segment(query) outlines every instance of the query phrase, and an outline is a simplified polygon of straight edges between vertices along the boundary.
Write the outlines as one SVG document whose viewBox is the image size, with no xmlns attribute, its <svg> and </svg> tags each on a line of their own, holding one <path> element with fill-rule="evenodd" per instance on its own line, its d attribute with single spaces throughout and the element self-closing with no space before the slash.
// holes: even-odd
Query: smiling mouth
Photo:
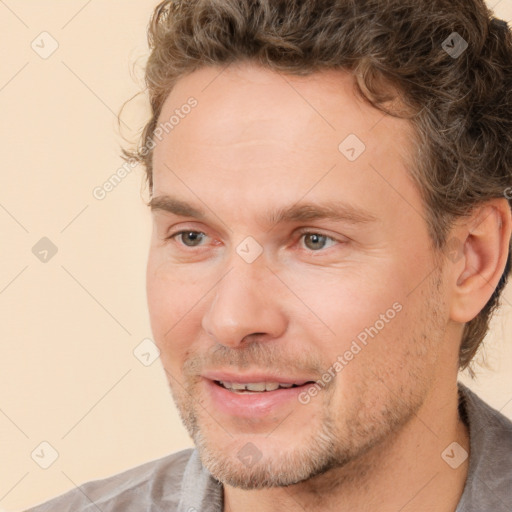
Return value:
<svg viewBox="0 0 512 512">
<path fill-rule="evenodd" d="M 227 382 L 215 380 L 214 383 L 219 386 L 231 392 L 239 394 L 254 393 L 262 393 L 270 392 L 282 389 L 287 389 L 301 387 L 315 383 L 311 381 L 296 384 L 292 383 L 264 382 L 254 383 L 245 383 Z"/>
</svg>

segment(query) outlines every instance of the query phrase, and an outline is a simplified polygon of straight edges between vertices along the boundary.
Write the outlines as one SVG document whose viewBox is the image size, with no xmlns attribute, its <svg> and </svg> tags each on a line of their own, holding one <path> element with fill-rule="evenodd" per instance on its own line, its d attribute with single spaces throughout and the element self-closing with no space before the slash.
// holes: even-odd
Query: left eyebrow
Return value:
<svg viewBox="0 0 512 512">
<path fill-rule="evenodd" d="M 274 224 L 286 222 L 297 222 L 317 220 L 327 220 L 347 222 L 351 224 L 363 224 L 377 221 L 379 219 L 368 211 L 354 207 L 355 206 L 334 201 L 329 201 L 321 204 L 313 203 L 303 203 L 294 205 L 290 207 L 274 210 L 264 216 L 263 220 L 270 224 Z"/>
<path fill-rule="evenodd" d="M 321 220 L 343 221 L 352 224 L 363 224 L 377 221 L 379 219 L 370 212 L 366 210 L 358 208 L 352 205 L 334 201 L 328 201 L 321 204 L 315 203 L 299 203 L 289 206 L 278 208 L 259 216 L 257 220 L 265 224 L 272 225 L 282 223 L 288 223 Z M 152 211 L 159 210 L 166 211 L 178 216 L 195 218 L 199 220 L 206 220 L 208 216 L 204 210 L 179 199 L 166 195 L 163 195 L 152 198 L 148 204 Z"/>
</svg>

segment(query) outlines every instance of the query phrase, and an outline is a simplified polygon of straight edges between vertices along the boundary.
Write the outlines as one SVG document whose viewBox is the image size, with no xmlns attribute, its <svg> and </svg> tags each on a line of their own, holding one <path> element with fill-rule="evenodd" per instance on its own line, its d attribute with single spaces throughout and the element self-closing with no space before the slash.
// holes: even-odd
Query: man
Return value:
<svg viewBox="0 0 512 512">
<path fill-rule="evenodd" d="M 512 180 L 512 38 L 506 23 L 492 18 L 483 1 L 371 0 L 192 0 L 159 4 L 149 27 L 151 53 L 146 70 L 152 113 L 137 151 L 123 153 L 146 164 L 154 228 L 147 268 L 148 303 L 153 332 L 176 405 L 197 449 L 178 452 L 104 480 L 92 482 L 32 510 L 36 512 L 65 510 L 218 512 L 269 511 L 509 511 L 512 497 L 512 423 L 457 382 L 458 371 L 468 367 L 488 328 L 488 321 L 508 277 L 512 221 L 508 199 Z"/>
</svg>

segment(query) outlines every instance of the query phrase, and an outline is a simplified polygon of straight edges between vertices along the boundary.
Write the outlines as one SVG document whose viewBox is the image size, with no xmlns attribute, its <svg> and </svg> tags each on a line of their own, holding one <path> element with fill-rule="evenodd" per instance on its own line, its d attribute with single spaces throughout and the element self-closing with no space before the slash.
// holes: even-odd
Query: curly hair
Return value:
<svg viewBox="0 0 512 512">
<path fill-rule="evenodd" d="M 156 6 L 148 28 L 148 40 L 151 52 L 145 68 L 145 76 L 152 115 L 144 128 L 137 147 L 132 150 L 122 149 L 123 157 L 144 164 L 149 189 L 152 194 L 152 153 L 154 133 L 163 104 L 176 82 L 185 75 L 205 66 L 223 66 L 242 61 L 250 61 L 272 70 L 293 75 L 308 75 L 325 69 L 342 69 L 352 72 L 357 92 L 373 106 L 388 114 L 409 119 L 414 133 L 415 145 L 410 172 L 425 205 L 429 235 L 435 252 L 446 257 L 448 233 L 456 218 L 466 216 L 484 201 L 502 196 L 512 181 L 512 35 L 507 23 L 494 17 L 482 0 L 167 0 Z M 478 315 L 465 324 L 459 352 L 459 369 L 467 368 L 488 330 L 489 322 L 510 273 L 510 247 L 506 268 L 492 296 Z M 397 98 L 407 107 L 402 113 L 390 107 Z"/>
</svg>

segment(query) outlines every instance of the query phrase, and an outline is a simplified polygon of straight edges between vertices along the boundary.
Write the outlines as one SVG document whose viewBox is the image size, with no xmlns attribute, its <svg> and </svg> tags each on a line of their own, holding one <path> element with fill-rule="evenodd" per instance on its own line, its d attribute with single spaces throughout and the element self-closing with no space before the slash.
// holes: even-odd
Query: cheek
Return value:
<svg viewBox="0 0 512 512">
<path fill-rule="evenodd" d="M 394 397 L 405 402 L 411 399 L 431 381 L 437 370 L 438 349 L 443 339 L 443 329 L 442 320 L 437 313 L 439 307 L 434 296 L 435 290 L 426 287 L 417 289 L 409 296 L 405 293 L 389 307 L 388 301 L 392 301 L 399 295 L 392 293 L 388 295 L 380 308 L 375 309 L 375 313 L 351 340 L 349 350 L 344 354 L 343 367 L 339 374 L 338 385 L 341 395 L 348 389 L 357 389 L 357 395 L 366 396 L 365 400 L 374 401 L 382 408 Z M 348 392 L 348 396 L 342 396 L 339 400 L 361 400 Z M 382 312 L 384 317 L 379 317 Z"/>
<path fill-rule="evenodd" d="M 414 339 L 422 328 L 422 319 L 416 316 L 418 306 L 408 295 L 407 279 L 398 273 L 398 269 L 390 267 L 386 271 L 382 268 L 376 273 L 368 272 L 364 275 L 346 273 L 342 276 L 332 276 L 320 287 L 311 286 L 303 282 L 302 295 L 310 308 L 315 311 L 330 330 L 325 336 L 310 328 L 304 343 L 310 346 L 315 343 L 314 350 L 318 350 L 325 365 L 325 374 L 335 375 L 335 385 L 332 389 L 336 396 L 335 400 L 345 410 L 360 407 L 363 393 L 367 400 L 377 404 L 377 411 L 389 391 L 383 384 L 398 390 L 400 386 L 407 383 L 416 370 L 412 372 L 407 369 L 408 365 L 413 369 L 411 356 L 418 360 Z"/>
<path fill-rule="evenodd" d="M 296 299 L 292 302 L 297 303 L 296 312 L 301 308 L 305 311 L 310 310 L 316 314 L 315 326 L 320 326 L 321 331 L 308 330 L 312 339 L 322 340 L 322 350 L 332 358 L 349 349 L 352 341 L 360 335 L 363 340 L 368 329 L 375 333 L 375 323 L 378 331 L 390 331 L 390 325 L 396 322 L 401 313 L 399 311 L 406 300 L 407 288 L 401 282 L 395 268 L 385 268 L 381 264 L 379 268 L 367 269 L 364 273 L 353 268 L 330 270 L 320 269 L 314 272 L 291 273 L 283 279 L 301 300 L 303 304 L 299 304 Z M 290 318 L 292 325 L 298 318 Z M 327 337 L 323 336 L 324 330 Z"/>
<path fill-rule="evenodd" d="M 209 288 L 205 286 L 198 280 L 185 275 L 178 269 L 174 268 L 167 264 L 158 264 L 155 258 L 149 257 L 146 278 L 147 301 L 152 332 L 155 341 L 161 352 L 161 356 L 164 366 L 168 369 L 186 358 L 192 341 L 198 338 L 198 331 L 201 327 L 201 302 Z"/>
<path fill-rule="evenodd" d="M 152 320 L 160 333 L 160 328 L 166 328 L 166 331 L 176 323 L 185 317 L 188 312 L 192 313 L 194 305 L 204 297 L 208 289 L 208 283 L 204 275 L 201 275 L 193 265 L 180 265 L 171 263 L 164 248 L 151 248 L 148 260 L 146 274 L 146 283 L 147 299 L 150 316 Z"/>
</svg>

